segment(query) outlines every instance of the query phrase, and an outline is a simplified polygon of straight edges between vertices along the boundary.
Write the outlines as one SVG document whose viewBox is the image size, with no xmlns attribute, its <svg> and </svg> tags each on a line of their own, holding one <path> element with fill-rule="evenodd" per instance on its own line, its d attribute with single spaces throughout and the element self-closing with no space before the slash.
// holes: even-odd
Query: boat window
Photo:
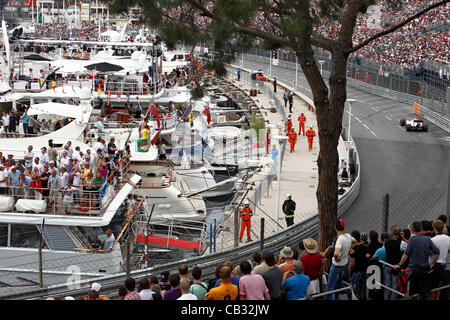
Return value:
<svg viewBox="0 0 450 320">
<path fill-rule="evenodd" d="M 8 225 L 6 224 L 0 224 L 0 246 L 4 247 L 7 246 L 8 232 Z"/>
<path fill-rule="evenodd" d="M 35 248 L 39 247 L 40 232 L 38 230 L 35 225 L 16 225 L 11 225 L 11 247 Z"/>
</svg>

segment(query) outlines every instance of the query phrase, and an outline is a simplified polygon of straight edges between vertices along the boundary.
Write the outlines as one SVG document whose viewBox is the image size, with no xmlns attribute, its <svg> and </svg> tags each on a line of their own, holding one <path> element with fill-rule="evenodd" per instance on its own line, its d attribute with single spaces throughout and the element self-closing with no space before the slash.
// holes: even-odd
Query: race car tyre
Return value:
<svg viewBox="0 0 450 320">
<path fill-rule="evenodd" d="M 422 129 L 424 132 L 428 132 L 428 125 L 424 124 Z"/>
<path fill-rule="evenodd" d="M 406 122 L 406 120 L 405 119 L 401 119 L 400 122 L 400 126 L 404 126 Z"/>
<path fill-rule="evenodd" d="M 406 127 L 406 131 L 411 131 L 412 129 L 412 127 L 409 123 Z"/>
</svg>

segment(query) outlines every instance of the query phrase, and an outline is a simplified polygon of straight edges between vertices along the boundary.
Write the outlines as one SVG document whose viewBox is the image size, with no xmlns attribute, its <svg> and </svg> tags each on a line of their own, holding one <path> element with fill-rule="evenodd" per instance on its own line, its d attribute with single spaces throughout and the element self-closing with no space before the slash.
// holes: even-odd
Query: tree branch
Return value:
<svg viewBox="0 0 450 320">
<path fill-rule="evenodd" d="M 327 38 L 317 34 L 313 34 L 311 38 L 311 42 L 313 46 L 321 48 L 328 51 L 331 51 L 332 49 L 338 42 L 334 40 Z"/>
<path fill-rule="evenodd" d="M 378 33 L 372 36 L 358 45 L 344 51 L 344 52 L 349 54 L 354 52 L 369 44 L 371 42 L 378 38 L 391 33 L 404 26 L 408 23 L 428 12 L 433 9 L 450 2 L 450 0 L 443 0 L 441 1 L 433 4 L 413 15 L 404 21 L 384 31 Z"/>
<path fill-rule="evenodd" d="M 280 37 L 278 37 L 273 34 L 267 33 L 254 28 L 249 27 L 237 22 L 232 22 L 235 28 L 239 31 L 243 33 L 257 37 L 263 38 L 270 41 L 277 43 L 281 45 L 288 46 L 290 44 L 288 40 Z M 212 19 L 219 21 L 223 23 L 231 23 L 228 21 L 226 21 L 221 17 L 214 14 L 206 8 L 203 4 L 198 1 L 194 0 L 188 0 L 192 5 L 198 9 L 206 16 Z"/>
</svg>

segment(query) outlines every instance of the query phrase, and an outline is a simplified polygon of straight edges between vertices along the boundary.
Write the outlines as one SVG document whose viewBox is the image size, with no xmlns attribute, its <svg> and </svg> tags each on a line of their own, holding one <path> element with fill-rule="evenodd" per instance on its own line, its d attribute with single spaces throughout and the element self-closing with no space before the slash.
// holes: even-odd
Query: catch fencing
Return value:
<svg viewBox="0 0 450 320">
<path fill-rule="evenodd" d="M 365 203 L 355 202 L 352 207 L 352 212 L 357 214 L 359 218 L 349 220 L 347 226 L 349 231 L 356 230 L 369 234 L 370 230 L 375 230 L 379 235 L 383 232 L 389 232 L 392 225 L 398 225 L 403 229 L 408 227 L 409 224 L 415 221 L 430 220 L 435 220 L 444 212 L 446 212 L 447 188 L 443 187 L 434 188 L 411 192 L 399 192 L 378 196 Z"/>
<path fill-rule="evenodd" d="M 429 110 L 450 122 L 450 110 L 448 106 L 448 92 L 450 85 L 450 65 L 426 61 L 416 70 L 405 69 L 399 66 L 381 63 L 370 59 L 352 56 L 348 59 L 347 68 L 347 85 L 392 99 L 404 102 L 419 103 L 425 108 L 425 112 Z M 295 55 L 291 52 L 282 50 L 271 52 L 261 48 L 251 48 L 247 52 L 236 56 L 237 61 L 244 59 L 255 61 L 263 61 L 273 66 L 302 72 L 301 68 Z M 323 51 L 316 51 L 314 56 L 324 78 L 328 80 L 332 64 L 331 55 Z"/>
</svg>

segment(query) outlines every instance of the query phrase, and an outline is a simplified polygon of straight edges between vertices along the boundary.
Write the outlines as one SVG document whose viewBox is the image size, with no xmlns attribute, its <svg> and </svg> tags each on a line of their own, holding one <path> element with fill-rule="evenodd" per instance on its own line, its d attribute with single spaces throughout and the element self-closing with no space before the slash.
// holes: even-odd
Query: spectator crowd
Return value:
<svg viewBox="0 0 450 320">
<path fill-rule="evenodd" d="M 418 69 L 425 60 L 441 62 L 447 64 L 450 60 L 448 25 L 449 6 L 441 6 L 430 11 L 390 34 L 379 38 L 354 53 L 353 56 L 373 59 L 377 61 L 402 67 L 409 70 Z M 371 36 L 390 27 L 395 23 L 398 23 L 428 6 L 436 1 L 405 0 L 401 2 L 400 6 L 392 6 L 392 1 L 386 0 L 376 1 L 377 11 L 358 15 L 354 31 L 353 42 L 357 45 Z M 317 34 L 327 38 L 336 39 L 340 29 L 340 22 L 322 14 L 319 1 L 311 1 L 311 13 L 321 20 L 314 28 Z M 271 21 L 277 19 L 276 15 L 269 18 L 267 12 L 260 11 L 249 24 L 262 31 L 277 34 L 279 28 Z M 185 17 L 186 8 L 180 6 L 169 10 L 168 15 L 170 19 Z M 201 14 L 194 22 L 199 28 L 205 28 L 212 20 Z M 213 2 L 206 2 L 205 6 L 209 10 L 213 10 Z M 278 3 L 274 1 L 266 1 L 270 5 L 277 7 Z M 334 6 L 337 16 L 341 15 L 341 11 Z M 288 52 L 285 54 L 293 54 Z"/>
<path fill-rule="evenodd" d="M 278 254 L 274 254 L 271 250 L 255 251 L 251 260 L 244 259 L 238 263 L 227 261 L 216 266 L 212 279 L 204 279 L 201 268 L 194 265 L 191 270 L 185 263 L 180 265 L 177 272 L 164 271 L 158 276 L 154 275 L 141 279 L 138 284 L 131 276 L 119 287 L 116 294 L 110 295 L 108 299 L 135 300 L 299 300 L 312 298 L 352 300 L 397 300 L 407 293 L 414 298 L 432 300 L 449 300 L 449 288 L 439 289 L 449 283 L 449 261 L 450 239 L 446 222 L 446 216 L 442 215 L 434 221 L 414 221 L 406 229 L 396 225 L 392 226 L 389 233 L 384 232 L 380 235 L 374 229 L 368 233 L 354 230 L 347 234 L 342 218 L 334 226 L 337 236 L 335 240 L 324 252 L 319 251 L 318 242 L 311 238 L 301 240 L 296 247 L 284 246 Z M 367 268 L 373 264 L 379 266 L 381 271 L 381 283 L 386 287 L 379 289 L 367 288 Z M 96 300 L 107 299 L 100 295 L 100 284 L 94 283 L 89 294 L 85 296 L 78 296 L 78 300 Z M 327 274 L 327 265 L 332 265 Z"/>
<path fill-rule="evenodd" d="M 0 194 L 14 196 L 15 200 L 19 198 L 26 199 L 44 200 L 48 208 L 53 212 L 63 214 L 72 214 L 77 204 L 79 210 L 86 211 L 100 207 L 101 189 L 108 183 L 113 183 L 120 174 L 120 169 L 127 166 L 129 157 L 129 144 L 123 150 L 119 151 L 112 137 L 108 143 L 100 136 L 94 146 L 95 153 L 89 149 L 84 153 L 79 146 L 73 147 L 71 141 L 67 141 L 61 152 L 57 151 L 52 140 L 48 140 L 48 146 L 43 147 L 38 151 L 31 145 L 24 151 L 23 160 L 16 159 L 13 154 L 4 154 L 0 150 Z"/>
</svg>

